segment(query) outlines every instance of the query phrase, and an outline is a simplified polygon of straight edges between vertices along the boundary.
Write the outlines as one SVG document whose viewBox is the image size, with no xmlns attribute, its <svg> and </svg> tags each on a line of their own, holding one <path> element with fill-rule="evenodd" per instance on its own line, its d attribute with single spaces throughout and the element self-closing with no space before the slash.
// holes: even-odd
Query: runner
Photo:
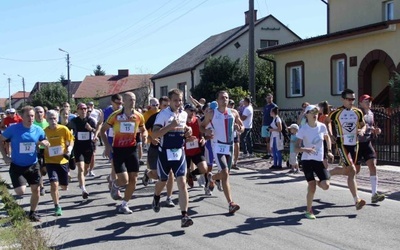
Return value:
<svg viewBox="0 0 400 250">
<path fill-rule="evenodd" d="M 85 186 L 85 177 L 87 174 L 94 150 L 95 146 L 95 142 L 97 138 L 98 131 L 96 131 L 96 123 L 94 119 L 87 116 L 87 106 L 83 103 L 79 103 L 77 106 L 78 117 L 73 118 L 68 124 L 68 127 L 73 130 L 73 134 L 75 139 L 73 151 L 75 158 L 76 163 L 78 170 L 78 177 L 79 185 L 82 191 L 82 195 L 83 199 L 88 199 L 89 194 Z"/>
<path fill-rule="evenodd" d="M 217 98 L 218 108 L 211 110 L 205 114 L 205 117 L 200 126 L 200 131 L 206 135 L 204 136 L 210 136 L 212 141 L 214 156 L 219 172 L 213 176 L 210 172 L 208 176 L 208 181 L 212 182 L 215 180 L 221 180 L 225 196 L 229 205 L 229 213 L 232 214 L 239 210 L 240 206 L 232 201 L 229 179 L 229 172 L 232 162 L 232 158 L 234 138 L 234 130 L 240 132 L 244 132 L 244 127 L 237 111 L 233 109 L 227 108 L 229 97 L 227 91 L 219 91 L 217 94 Z M 206 128 L 210 123 L 213 128 Z"/>
<path fill-rule="evenodd" d="M 354 91 L 350 89 L 346 89 L 341 94 L 343 106 L 331 112 L 325 121 L 332 143 L 336 143 L 342 161 L 344 165 L 343 167 L 337 167 L 329 171 L 331 175 L 348 175 L 348 186 L 355 203 L 356 209 L 359 210 L 367 203 L 359 197 L 357 193 L 356 172 L 355 163 L 357 162 L 358 146 L 358 135 L 363 135 L 365 131 L 365 124 L 363 114 L 361 110 L 353 106 L 355 99 L 355 95 Z M 332 131 L 330 131 L 329 123 L 331 126 Z"/>
<path fill-rule="evenodd" d="M 45 164 L 49 180 L 51 184 L 51 195 L 54 203 L 56 216 L 62 216 L 62 209 L 59 203 L 59 184 L 63 190 L 67 190 L 68 184 L 68 174 L 69 170 L 68 165 L 72 150 L 73 149 L 74 139 L 70 130 L 66 126 L 58 124 L 59 116 L 57 111 L 53 110 L 49 110 L 46 114 L 46 119 L 49 125 L 49 126 L 44 129 L 46 136 L 51 146 L 44 150 Z"/>
<path fill-rule="evenodd" d="M 121 109 L 122 101 L 122 96 L 119 94 L 115 94 L 111 96 L 111 105 L 104 110 L 104 123 L 105 123 L 111 114 L 116 111 L 120 109 Z M 116 177 L 115 171 L 114 164 L 112 160 L 112 153 L 111 151 L 109 156 L 106 156 L 105 152 L 104 148 L 103 157 L 109 157 L 109 161 L 111 162 L 111 170 L 110 174 L 107 178 L 109 190 L 111 190 L 112 184 L 112 182 L 116 180 L 117 176 Z M 100 136 L 102 137 L 103 141 L 103 143 L 106 139 L 108 141 L 110 145 L 112 145 L 114 134 L 113 128 L 111 126 L 105 133 L 101 131 Z M 119 199 L 122 199 L 122 196 L 120 194 L 115 198 Z"/>
<path fill-rule="evenodd" d="M 153 98 L 150 102 L 152 108 L 147 111 L 144 116 L 146 123 L 146 128 L 148 131 L 149 145 L 147 155 L 147 167 L 142 178 L 142 182 L 144 186 L 148 185 L 150 179 L 158 180 L 159 179 L 157 171 L 158 151 L 158 147 L 160 142 L 160 138 L 153 138 L 152 133 L 153 126 L 159 111 L 163 110 L 169 106 L 169 97 L 163 96 L 158 100 Z M 172 198 L 174 181 L 174 175 L 172 171 L 170 171 L 168 179 L 166 186 L 167 192 L 167 196 L 165 202 L 165 206 L 170 207 L 174 207 L 175 205 Z M 156 112 L 154 107 L 157 107 Z"/>
<path fill-rule="evenodd" d="M 372 145 L 372 139 L 381 133 L 381 129 L 377 127 L 374 121 L 374 115 L 371 109 L 373 99 L 371 96 L 364 94 L 359 99 L 360 106 L 362 111 L 364 115 L 364 119 L 366 123 L 366 130 L 363 136 L 358 135 L 359 143 L 359 153 L 360 157 L 356 164 L 356 173 L 359 173 L 361 166 L 361 160 L 365 161 L 369 169 L 372 195 L 371 200 L 372 203 L 376 203 L 385 200 L 385 195 L 377 192 L 378 186 L 378 178 L 376 168 L 376 154 L 375 150 Z"/>
<path fill-rule="evenodd" d="M 187 113 L 182 110 L 182 101 L 183 93 L 178 89 L 173 89 L 168 92 L 168 97 L 170 100 L 170 106 L 159 113 L 154 124 L 152 134 L 153 138 L 161 138 L 159 146 L 159 151 L 157 169 L 160 180 L 156 183 L 154 197 L 152 204 L 152 208 L 156 213 L 160 211 L 160 195 L 169 177 L 170 170 L 172 170 L 176 178 L 179 191 L 179 203 L 182 215 L 181 220 L 181 227 L 188 227 L 193 225 L 193 221 L 188 215 L 188 195 L 186 181 L 186 160 L 183 147 L 185 141 L 185 137 L 189 137 L 191 134 L 191 128 L 186 125 L 187 117 Z"/>
<path fill-rule="evenodd" d="M 125 193 L 121 204 L 117 208 L 117 212 L 125 214 L 130 214 L 133 212 L 129 208 L 128 204 L 135 190 L 139 168 L 139 164 L 137 148 L 136 135 L 140 129 L 144 136 L 147 137 L 147 132 L 144 126 L 144 119 L 142 115 L 134 109 L 136 101 L 136 97 L 134 93 L 130 92 L 123 93 L 123 102 L 122 109 L 116 111 L 111 114 L 101 129 L 101 133 L 104 137 L 105 132 L 113 127 L 114 137 L 111 148 L 111 146 L 108 140 L 104 140 L 105 150 L 105 155 L 111 158 L 111 153 L 117 179 L 113 181 L 110 194 L 113 199 L 120 199 L 120 188 L 125 186 Z"/>
<path fill-rule="evenodd" d="M 102 125 L 104 120 L 104 116 L 103 111 L 94 107 L 94 103 L 91 101 L 92 102 L 88 102 L 87 106 L 88 108 L 88 112 L 89 116 L 93 118 L 96 122 L 96 131 L 100 131 Z M 88 175 L 88 176 L 93 177 L 95 176 L 95 174 L 93 170 L 95 165 L 95 161 L 94 156 L 96 152 L 96 144 L 94 150 L 92 157 L 89 168 Z M 101 136 L 98 136 L 98 137 L 100 141 L 100 146 L 102 146 Z"/>
<path fill-rule="evenodd" d="M 40 195 L 43 196 L 45 195 L 45 191 L 43 182 L 43 178 L 46 174 L 45 162 L 44 155 L 44 151 L 45 147 L 41 146 L 39 148 L 38 157 L 38 161 L 40 169 L 40 172 L 39 172 L 41 176 L 40 181 Z M 36 106 L 35 109 L 35 117 L 34 124 L 40 127 L 44 130 L 49 124 L 44 117 L 45 117 L 44 109 L 40 106 Z"/>
<path fill-rule="evenodd" d="M 323 141 L 326 139 L 328 147 L 327 151 L 330 158 L 333 158 L 330 140 L 327 130 L 326 125 L 317 121 L 318 109 L 315 105 L 310 105 L 306 107 L 304 115 L 307 121 L 299 130 L 296 135 L 298 139 L 295 148 L 296 153 L 302 152 L 302 161 L 303 171 L 308 184 L 307 199 L 307 210 L 305 216 L 309 219 L 316 219 L 312 209 L 312 204 L 317 184 L 321 189 L 325 190 L 329 189 L 330 184 L 329 179 L 329 174 L 323 162 L 324 156 L 324 145 Z M 319 181 L 315 180 L 314 174 L 318 177 Z"/>
<path fill-rule="evenodd" d="M 239 141 L 240 136 L 237 131 L 234 131 L 234 147 L 233 152 L 234 150 L 233 163 L 231 169 L 239 170 L 240 169 L 237 165 L 238 157 L 239 159 L 240 143 L 240 139 Z M 228 108 L 234 109 L 235 102 L 231 99 L 230 99 L 228 103 Z"/>
<path fill-rule="evenodd" d="M 46 147 L 50 146 L 49 142 L 45 139 L 45 133 L 41 128 L 33 124 L 35 114 L 33 106 L 26 106 L 22 108 L 22 117 L 23 121 L 6 129 L 0 136 L 0 141 L 5 141 L 9 139 L 11 142 L 11 158 L 6 155 L 4 144 L 0 142 L 0 151 L 2 154 L 4 162 L 10 165 L 9 173 L 15 193 L 19 196 L 23 195 L 25 192 L 27 182 L 30 186 L 32 195 L 31 194 L 29 219 L 35 222 L 40 221 L 40 218 L 36 211 L 39 201 L 39 185 L 40 179 L 39 168 L 37 164 L 38 160 L 37 155 L 37 145 L 42 145 Z"/>
</svg>

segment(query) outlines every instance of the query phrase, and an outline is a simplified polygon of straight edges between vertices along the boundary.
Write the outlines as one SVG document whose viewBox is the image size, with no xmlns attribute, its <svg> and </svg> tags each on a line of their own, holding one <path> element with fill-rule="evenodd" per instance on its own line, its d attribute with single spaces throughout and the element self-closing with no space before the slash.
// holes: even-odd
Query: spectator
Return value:
<svg viewBox="0 0 400 250">
<path fill-rule="evenodd" d="M 282 152 L 281 152 L 284 148 L 284 138 L 281 132 L 282 130 L 282 121 L 280 117 L 279 116 L 279 111 L 278 107 L 273 107 L 270 113 L 273 118 L 273 120 L 270 126 L 269 131 L 271 134 L 272 143 L 271 146 L 274 163 L 274 165 L 270 167 L 271 170 L 280 169 L 282 169 Z"/>
<path fill-rule="evenodd" d="M 270 134 L 269 129 L 271 122 L 272 124 L 273 117 L 270 115 L 271 109 L 278 106 L 273 102 L 273 96 L 270 92 L 269 94 L 267 94 L 265 100 L 266 98 L 267 104 L 264 106 L 263 111 L 263 122 L 261 132 L 261 136 L 266 139 L 267 149 L 267 154 L 262 158 L 267 159 L 271 158 L 270 138 Z"/>
<path fill-rule="evenodd" d="M 291 124 L 288 128 L 290 132 L 290 147 L 289 162 L 291 169 L 289 172 L 289 173 L 293 173 L 295 174 L 299 172 L 298 155 L 297 151 L 296 153 L 295 151 L 295 147 L 298 139 L 296 135 L 299 129 L 299 126 L 296 124 Z"/>
<path fill-rule="evenodd" d="M 302 110 L 299 115 L 297 121 L 297 123 L 299 126 L 300 127 L 306 123 L 305 111 L 306 107 L 310 105 L 308 102 L 304 102 L 303 104 L 302 102 Z"/>
<path fill-rule="evenodd" d="M 240 117 L 243 122 L 244 127 L 244 131 L 240 136 L 240 142 L 242 146 L 244 157 L 254 157 L 253 150 L 252 134 L 253 116 L 253 107 L 252 105 L 249 97 L 245 97 L 243 103 L 243 107 L 244 105 L 243 111 Z"/>
</svg>

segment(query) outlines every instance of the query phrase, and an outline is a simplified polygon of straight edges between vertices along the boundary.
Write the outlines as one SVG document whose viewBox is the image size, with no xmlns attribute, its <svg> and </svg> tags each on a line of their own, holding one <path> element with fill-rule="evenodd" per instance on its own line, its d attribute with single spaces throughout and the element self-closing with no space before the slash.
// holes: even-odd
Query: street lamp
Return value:
<svg viewBox="0 0 400 250">
<path fill-rule="evenodd" d="M 23 106 L 25 106 L 26 97 L 25 94 L 25 84 L 24 77 L 18 74 L 18 76 L 22 78 L 23 92 Z"/>
<path fill-rule="evenodd" d="M 59 51 L 61 51 L 67 54 L 67 59 L 66 57 L 67 65 L 67 74 L 68 88 L 67 86 L 68 92 L 68 103 L 72 103 L 70 101 L 70 66 L 69 53 L 66 51 L 60 48 L 59 47 Z"/>
<path fill-rule="evenodd" d="M 11 109 L 11 92 L 10 87 L 11 89 L 10 84 L 11 80 L 10 76 L 4 73 L 2 74 L 9 77 L 7 78 L 8 82 L 9 94 L 9 109 Z"/>
</svg>

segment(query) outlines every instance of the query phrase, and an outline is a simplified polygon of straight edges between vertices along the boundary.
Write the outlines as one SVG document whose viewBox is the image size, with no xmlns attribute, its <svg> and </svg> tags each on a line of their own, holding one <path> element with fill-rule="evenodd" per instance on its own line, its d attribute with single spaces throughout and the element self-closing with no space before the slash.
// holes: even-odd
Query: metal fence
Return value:
<svg viewBox="0 0 400 250">
<path fill-rule="evenodd" d="M 384 164 L 400 166 L 400 108 L 392 109 L 394 108 L 373 108 L 375 119 L 375 125 L 380 128 L 381 128 L 382 132 L 373 142 L 375 148 L 377 153 L 377 160 L 380 165 Z M 266 141 L 261 137 L 262 117 L 263 117 L 262 110 L 254 110 L 253 129 L 253 138 L 255 150 L 259 150 L 265 153 Z M 280 109 L 280 117 L 283 118 L 288 126 L 293 123 L 296 123 L 297 118 L 301 111 L 301 109 Z"/>
</svg>

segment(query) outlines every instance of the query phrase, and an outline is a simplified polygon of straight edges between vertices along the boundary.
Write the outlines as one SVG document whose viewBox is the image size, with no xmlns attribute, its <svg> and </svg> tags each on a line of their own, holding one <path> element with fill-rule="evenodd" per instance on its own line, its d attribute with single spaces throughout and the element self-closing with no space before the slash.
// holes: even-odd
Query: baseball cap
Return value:
<svg viewBox="0 0 400 250">
<path fill-rule="evenodd" d="M 235 104 L 234 100 L 231 99 L 230 98 L 228 103 L 231 105 Z"/>
<path fill-rule="evenodd" d="M 94 104 L 95 103 L 91 101 L 86 104 L 89 105 L 93 106 Z"/>
<path fill-rule="evenodd" d="M 309 113 L 308 112 L 313 110 L 316 109 L 318 111 L 319 110 L 317 106 L 313 105 L 308 105 L 305 109 L 305 113 Z"/>
<path fill-rule="evenodd" d="M 188 109 L 192 111 L 196 110 L 196 108 L 191 104 L 189 103 L 185 105 L 184 108 L 185 110 Z"/>
<path fill-rule="evenodd" d="M 287 128 L 289 129 L 293 129 L 291 128 L 298 130 L 299 130 L 299 126 L 298 125 L 293 123 L 294 124 L 292 124 Z"/>
<path fill-rule="evenodd" d="M 375 99 L 369 95 L 365 94 L 359 97 L 359 101 L 360 103 L 364 101 L 364 100 L 368 100 L 372 101 Z"/>
<path fill-rule="evenodd" d="M 16 113 L 16 110 L 13 108 L 12 108 L 8 111 L 11 113 Z"/>
</svg>

